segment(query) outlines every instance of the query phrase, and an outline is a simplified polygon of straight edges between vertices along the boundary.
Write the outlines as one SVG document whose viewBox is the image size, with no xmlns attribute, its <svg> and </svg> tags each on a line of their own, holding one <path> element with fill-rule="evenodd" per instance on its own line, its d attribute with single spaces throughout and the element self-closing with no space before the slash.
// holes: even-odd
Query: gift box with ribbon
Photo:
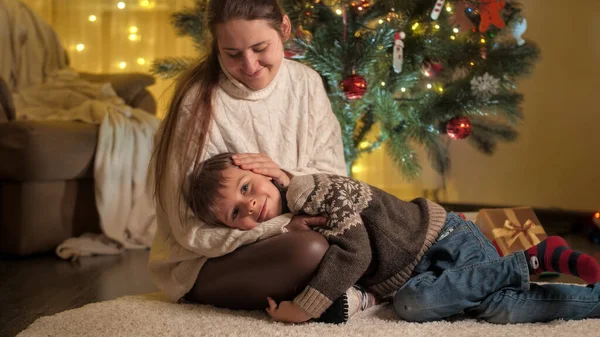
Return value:
<svg viewBox="0 0 600 337">
<path fill-rule="evenodd" d="M 494 245 L 502 257 L 516 251 L 527 249 L 539 243 L 547 237 L 546 233 L 532 208 L 530 207 L 519 207 L 515 208 L 493 209 L 483 209 L 479 211 L 475 222 L 484 234 Z"/>
</svg>

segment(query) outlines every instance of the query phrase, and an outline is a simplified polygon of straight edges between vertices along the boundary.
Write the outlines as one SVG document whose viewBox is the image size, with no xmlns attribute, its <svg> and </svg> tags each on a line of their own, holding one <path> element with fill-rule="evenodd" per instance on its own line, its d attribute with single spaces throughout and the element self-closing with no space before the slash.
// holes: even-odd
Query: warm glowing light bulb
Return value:
<svg viewBox="0 0 600 337">
<path fill-rule="evenodd" d="M 486 40 L 482 38 L 481 41 L 481 43 L 485 43 L 486 41 Z"/>
<path fill-rule="evenodd" d="M 600 212 L 596 212 L 594 215 L 595 220 L 596 219 L 600 219 Z"/>
<path fill-rule="evenodd" d="M 384 20 L 381 19 L 377 22 L 379 22 L 379 24 L 383 24 Z"/>
<path fill-rule="evenodd" d="M 85 49 L 85 45 L 83 44 L 77 44 L 76 46 L 76 50 L 79 52 L 83 51 Z"/>
<path fill-rule="evenodd" d="M 129 28 L 129 32 L 133 34 L 134 34 L 138 32 L 138 28 L 136 26 L 132 26 Z"/>
<path fill-rule="evenodd" d="M 120 9 L 124 9 L 126 6 L 127 5 L 123 2 L 119 2 L 117 5 L 118 8 Z"/>
<path fill-rule="evenodd" d="M 128 38 L 129 38 L 130 41 L 134 41 L 138 40 L 138 35 L 136 34 L 130 34 Z"/>
<path fill-rule="evenodd" d="M 454 28 L 453 31 L 454 33 L 458 33 L 459 31 L 459 29 L 458 28 Z"/>
<path fill-rule="evenodd" d="M 358 165 L 356 165 L 352 166 L 352 170 L 351 168 L 352 173 L 359 173 L 363 171 L 363 170 L 362 166 Z"/>
<path fill-rule="evenodd" d="M 94 15 L 90 15 L 88 18 L 89 21 L 91 22 L 95 22 L 97 19 L 98 18 Z"/>
<path fill-rule="evenodd" d="M 385 86 L 386 84 L 386 83 L 382 81 L 381 84 L 381 86 Z"/>
<path fill-rule="evenodd" d="M 451 6 L 447 6 L 446 9 L 448 12 L 451 12 L 452 10 Z"/>
<path fill-rule="evenodd" d="M 438 90 L 439 92 L 443 92 L 445 90 L 441 87 L 439 87 Z"/>
<path fill-rule="evenodd" d="M 455 40 L 457 38 L 453 35 L 451 36 L 450 37 L 451 40 Z"/>
<path fill-rule="evenodd" d="M 359 146 L 362 149 L 366 149 L 372 145 L 367 141 L 364 141 L 360 143 Z"/>
<path fill-rule="evenodd" d="M 430 89 L 432 88 L 432 84 L 427 84 L 427 88 Z"/>
<path fill-rule="evenodd" d="M 401 88 L 401 92 L 406 92 L 407 89 L 403 87 Z"/>
<path fill-rule="evenodd" d="M 146 64 L 146 60 L 145 59 L 140 57 L 140 58 L 137 59 L 137 63 L 140 65 L 144 65 Z"/>
<path fill-rule="evenodd" d="M 149 7 L 150 3 L 150 1 L 148 0 L 141 0 L 139 3 L 141 7 Z"/>
<path fill-rule="evenodd" d="M 434 27 L 436 29 L 440 29 L 440 26 L 436 24 Z"/>
<path fill-rule="evenodd" d="M 341 15 L 343 14 L 343 11 L 340 9 L 336 9 L 336 14 Z"/>
<path fill-rule="evenodd" d="M 426 77 L 430 77 L 430 72 L 429 71 L 425 71 L 424 74 Z"/>
<path fill-rule="evenodd" d="M 419 26 L 419 24 L 417 21 L 414 25 L 413 23 L 412 30 L 416 30 Z"/>
<path fill-rule="evenodd" d="M 119 64 L 119 68 L 121 69 L 125 69 L 127 67 L 127 63 L 125 62 L 120 62 Z"/>
</svg>

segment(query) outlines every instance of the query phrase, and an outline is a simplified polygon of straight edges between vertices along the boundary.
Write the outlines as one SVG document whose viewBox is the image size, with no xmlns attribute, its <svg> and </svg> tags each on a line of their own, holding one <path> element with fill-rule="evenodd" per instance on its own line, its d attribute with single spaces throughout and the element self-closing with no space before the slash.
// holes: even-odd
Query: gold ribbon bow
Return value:
<svg viewBox="0 0 600 337">
<path fill-rule="evenodd" d="M 504 210 L 507 218 L 504 223 L 502 228 L 496 228 L 492 230 L 492 233 L 495 238 L 501 238 L 505 239 L 509 249 L 518 239 L 521 243 L 525 250 L 526 249 L 541 242 L 537 235 L 540 234 L 545 234 L 545 232 L 541 226 L 537 226 L 534 222 L 528 219 L 524 224 L 521 224 L 517 218 L 513 210 Z"/>
</svg>

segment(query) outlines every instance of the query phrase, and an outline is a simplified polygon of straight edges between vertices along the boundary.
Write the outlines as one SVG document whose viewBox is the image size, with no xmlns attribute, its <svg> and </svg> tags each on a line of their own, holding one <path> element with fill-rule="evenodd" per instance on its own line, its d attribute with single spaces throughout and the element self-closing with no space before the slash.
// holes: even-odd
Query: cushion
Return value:
<svg viewBox="0 0 600 337">
<path fill-rule="evenodd" d="M 7 123 L 0 123 L 0 176 L 0 180 L 34 181 L 64 180 L 93 177 L 93 168 L 94 156 L 98 135 L 98 126 L 76 122 L 54 121 L 12 121 Z"/>
</svg>

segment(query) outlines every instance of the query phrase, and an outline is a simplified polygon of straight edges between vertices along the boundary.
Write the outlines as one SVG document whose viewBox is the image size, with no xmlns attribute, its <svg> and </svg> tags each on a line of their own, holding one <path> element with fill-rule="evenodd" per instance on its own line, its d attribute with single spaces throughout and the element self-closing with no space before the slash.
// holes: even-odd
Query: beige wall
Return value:
<svg viewBox="0 0 600 337">
<path fill-rule="evenodd" d="M 567 3 L 559 0 L 527 0 L 522 2 L 528 22 L 528 30 L 525 37 L 538 43 L 543 55 L 532 76 L 521 82 L 520 89 L 526 96 L 524 107 L 525 121 L 519 126 L 520 137 L 517 142 L 500 146 L 494 156 L 485 156 L 476 151 L 465 141 L 452 142 L 451 153 L 453 168 L 446 194 L 442 194 L 443 200 L 452 202 L 503 205 L 528 205 L 547 208 L 556 207 L 575 210 L 600 210 L 600 116 L 598 79 L 600 72 L 600 0 L 579 0 Z M 361 162 L 367 171 L 357 174 L 360 178 L 406 197 L 422 195 L 421 187 L 439 188 L 439 182 L 428 173 L 425 178 L 415 184 L 405 184 L 381 153 L 376 153 L 365 158 Z"/>
</svg>

